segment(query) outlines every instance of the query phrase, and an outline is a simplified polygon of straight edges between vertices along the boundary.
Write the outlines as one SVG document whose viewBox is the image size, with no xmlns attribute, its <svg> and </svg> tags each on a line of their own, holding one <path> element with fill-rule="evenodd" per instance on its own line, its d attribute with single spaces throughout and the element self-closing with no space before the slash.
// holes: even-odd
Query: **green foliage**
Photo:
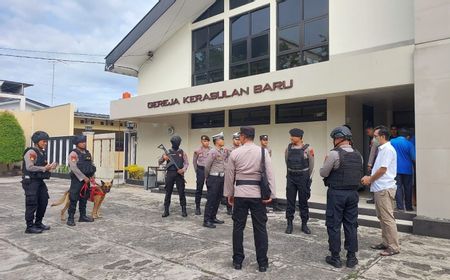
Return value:
<svg viewBox="0 0 450 280">
<path fill-rule="evenodd" d="M 132 179 L 138 180 L 142 180 L 144 175 L 144 168 L 140 166 L 136 165 L 131 165 L 126 167 L 125 168 L 125 172 L 126 170 L 129 174 L 129 177 Z"/>
<path fill-rule="evenodd" d="M 6 164 L 8 165 L 12 163 L 17 162 L 22 160 L 22 156 L 25 146 L 25 139 L 23 130 L 14 115 L 8 112 L 0 112 L 0 163 Z"/>
<path fill-rule="evenodd" d="M 60 165 L 60 167 L 59 165 L 55 171 L 55 173 L 67 174 L 70 173 L 70 169 L 69 166 L 65 165 Z"/>
</svg>

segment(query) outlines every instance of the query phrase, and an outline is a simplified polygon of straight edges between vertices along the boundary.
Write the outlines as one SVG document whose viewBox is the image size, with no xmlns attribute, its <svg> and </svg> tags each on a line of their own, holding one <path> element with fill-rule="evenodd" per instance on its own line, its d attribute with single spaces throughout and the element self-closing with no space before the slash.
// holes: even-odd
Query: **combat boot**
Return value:
<svg viewBox="0 0 450 280">
<path fill-rule="evenodd" d="M 287 227 L 285 231 L 286 234 L 292 234 L 293 228 L 293 221 L 290 219 L 288 219 L 287 222 Z"/>
<path fill-rule="evenodd" d="M 91 217 L 85 215 L 81 215 L 78 221 L 79 222 L 94 222 L 94 219 Z"/>
<path fill-rule="evenodd" d="M 73 215 L 69 215 L 67 222 L 67 225 L 70 226 L 74 226 L 76 225 L 74 221 L 74 217 Z"/>
<path fill-rule="evenodd" d="M 349 268 L 354 268 L 358 263 L 358 258 L 357 260 L 356 256 L 354 252 L 348 252 L 347 255 L 346 266 Z"/>
<path fill-rule="evenodd" d="M 182 206 L 182 215 L 180 216 L 184 217 L 187 217 L 187 213 L 186 206 Z"/>
<path fill-rule="evenodd" d="M 43 230 L 50 230 L 50 226 L 48 226 L 44 224 L 41 222 L 37 223 L 36 223 L 33 225 L 37 228 L 39 228 Z"/>
<path fill-rule="evenodd" d="M 38 234 L 43 232 L 43 229 L 36 227 L 34 224 L 30 223 L 32 224 L 28 224 L 26 229 L 25 232 L 25 233 L 32 234 Z"/>
<path fill-rule="evenodd" d="M 197 204 L 196 206 L 195 215 L 201 215 L 201 211 L 200 204 Z"/>
<path fill-rule="evenodd" d="M 327 256 L 325 260 L 326 260 L 327 263 L 337 268 L 341 268 L 342 266 L 342 262 L 341 262 L 339 254 L 334 254 L 333 252 L 332 256 Z"/>
<path fill-rule="evenodd" d="M 301 230 L 303 232 L 306 234 L 311 234 L 311 231 L 307 225 L 307 223 L 302 223 Z"/>
<path fill-rule="evenodd" d="M 170 215 L 169 210 L 169 206 L 164 206 L 164 213 L 162 215 L 163 218 L 169 216 Z"/>
</svg>

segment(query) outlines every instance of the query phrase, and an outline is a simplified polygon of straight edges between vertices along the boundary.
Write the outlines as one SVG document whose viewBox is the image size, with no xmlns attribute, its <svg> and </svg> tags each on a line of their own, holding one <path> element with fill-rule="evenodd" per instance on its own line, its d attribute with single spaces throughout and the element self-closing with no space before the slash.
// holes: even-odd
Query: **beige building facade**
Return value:
<svg viewBox="0 0 450 280">
<path fill-rule="evenodd" d="M 356 0 L 324 1 L 292 0 L 279 1 L 271 0 L 239 1 L 249 3 L 236 7 L 232 0 L 214 1 L 210 0 L 186 1 L 159 1 L 144 18 L 106 57 L 106 71 L 138 77 L 138 92 L 134 97 L 111 101 L 111 118 L 117 120 L 131 120 L 138 124 L 135 133 L 135 162 L 142 166 L 154 166 L 162 152 L 156 148 L 162 143 L 168 146 L 171 135 L 176 134 L 183 138 L 182 147 L 188 154 L 192 164 L 192 153 L 200 143 L 200 135 L 211 135 L 223 131 L 229 145 L 233 133 L 239 130 L 240 125 L 255 125 L 256 135 L 267 134 L 272 148 L 278 198 L 285 198 L 285 172 L 284 151 L 289 141 L 289 130 L 295 126 L 305 131 L 304 140 L 315 149 L 316 169 L 321 166 L 326 154 L 333 147 L 329 134 L 335 126 L 347 124 L 352 127 L 355 147 L 367 156 L 368 138 L 363 134 L 366 125 L 395 125 L 416 128 L 417 150 L 417 217 L 413 224 L 416 233 L 449 237 L 450 208 L 444 199 L 450 195 L 450 183 L 444 181 L 443 173 L 450 168 L 450 161 L 445 156 L 450 150 L 444 137 L 435 138 L 436 149 L 426 140 L 434 124 L 448 126 L 448 109 L 442 107 L 450 100 L 448 94 L 449 64 L 441 63 L 438 68 L 429 67 L 430 61 L 449 60 L 448 43 L 448 20 L 442 11 L 450 7 L 448 1 L 421 1 L 399 0 L 362 1 Z M 312 201 L 323 202 L 326 197 L 326 190 L 319 175 L 316 171 L 313 176 Z M 207 44 L 205 56 L 198 38 L 204 29 L 211 35 L 218 26 L 222 41 L 214 37 Z M 204 60 L 211 65 L 214 50 L 224 54 L 218 68 L 207 68 L 205 74 L 198 70 Z M 283 25 L 283 20 L 292 16 L 286 12 L 290 6 L 300 8 L 300 21 Z M 195 174 L 191 167 L 187 174 L 188 188 L 195 188 Z M 425 221 L 436 227 L 435 231 L 425 230 Z M 291 67 L 296 54 L 303 62 Z M 243 39 L 237 35 L 248 30 L 249 35 Z M 246 20 L 250 23 L 243 30 L 240 26 Z M 244 44 L 247 53 L 238 51 Z M 256 52 L 263 53 L 260 58 L 254 56 Z M 266 28 L 254 33 L 266 23 Z M 434 34 L 426 31 L 430 28 L 434 30 Z M 256 43 L 259 38 L 268 38 Z M 240 55 L 246 57 L 242 63 Z M 242 69 L 249 69 L 243 74 Z"/>
</svg>

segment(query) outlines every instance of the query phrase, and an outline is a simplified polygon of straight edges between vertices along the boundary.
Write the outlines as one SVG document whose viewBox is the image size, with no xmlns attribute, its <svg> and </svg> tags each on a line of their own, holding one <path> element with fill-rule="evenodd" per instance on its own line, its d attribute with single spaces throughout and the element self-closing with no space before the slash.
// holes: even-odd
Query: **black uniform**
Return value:
<svg viewBox="0 0 450 280">
<path fill-rule="evenodd" d="M 72 171 L 71 174 L 71 183 L 70 187 L 69 192 L 70 205 L 68 211 L 69 219 L 73 219 L 76 211 L 76 205 L 78 200 L 80 217 L 86 217 L 86 207 L 87 201 L 89 197 L 89 192 L 87 190 L 80 195 L 80 192 L 84 184 L 84 180 L 80 181 Z M 93 177 L 96 171 L 96 168 L 93 164 L 91 155 L 89 151 L 82 152 L 78 149 L 72 150 L 77 154 L 78 158 L 77 166 L 80 171 L 88 178 Z"/>
<path fill-rule="evenodd" d="M 287 167 L 287 180 L 286 195 L 287 199 L 286 218 L 291 221 L 294 219 L 296 198 L 298 193 L 298 195 L 300 216 L 303 224 L 306 224 L 309 219 L 309 210 L 308 203 L 311 193 L 311 184 L 309 170 L 310 166 L 308 157 L 305 156 L 305 150 L 310 146 L 306 144 L 300 149 L 293 149 L 290 143 L 287 150 L 287 157 L 286 161 Z"/>
<path fill-rule="evenodd" d="M 165 180 L 165 189 L 166 193 L 165 196 L 164 205 L 167 209 L 170 205 L 171 201 L 171 197 L 173 189 L 175 183 L 179 194 L 180 204 L 184 209 L 186 207 L 185 186 L 185 182 L 184 177 L 177 172 L 177 167 L 178 165 L 181 169 L 184 165 L 184 153 L 182 149 L 176 149 L 178 150 L 169 149 L 169 153 L 176 163 L 176 165 L 169 160 L 167 162 L 167 170 Z"/>
<path fill-rule="evenodd" d="M 43 218 L 45 214 L 48 203 L 49 196 L 47 187 L 43 179 L 49 179 L 52 174 L 48 171 L 37 171 L 33 172 L 26 169 L 25 158 L 22 167 L 23 173 L 22 186 L 25 192 L 25 217 L 27 228 L 33 227 L 34 225 L 41 226 Z M 34 165 L 37 166 L 43 167 L 47 165 L 47 155 L 45 151 L 35 148 L 27 148 L 24 152 L 24 158 L 29 150 L 33 150 L 37 154 Z"/>
<path fill-rule="evenodd" d="M 357 190 L 359 186 L 361 178 L 363 174 L 363 164 L 361 155 L 357 150 L 347 151 L 342 148 L 338 147 L 333 150 L 339 153 L 339 168 L 331 170 L 330 175 L 323 180 L 328 187 L 327 198 L 326 221 L 327 230 L 329 238 L 329 249 L 333 257 L 339 258 L 339 253 L 341 249 L 341 226 L 343 223 L 345 239 L 344 248 L 348 251 L 348 255 L 353 257 L 358 250 L 357 229 L 358 225 L 357 221 L 358 215 L 358 203 L 359 199 Z"/>
</svg>

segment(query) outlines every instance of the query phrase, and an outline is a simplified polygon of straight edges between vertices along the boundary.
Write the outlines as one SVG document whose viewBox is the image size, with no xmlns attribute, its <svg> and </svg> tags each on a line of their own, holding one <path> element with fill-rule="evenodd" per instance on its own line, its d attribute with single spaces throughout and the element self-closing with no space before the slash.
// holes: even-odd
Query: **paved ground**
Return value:
<svg viewBox="0 0 450 280">
<path fill-rule="evenodd" d="M 450 279 L 450 240 L 422 237 L 400 233 L 402 253 L 393 257 L 379 257 L 376 251 L 368 249 L 370 244 L 379 242 L 380 230 L 363 227 L 359 227 L 360 247 L 359 256 L 360 264 L 354 269 L 335 269 L 323 262 L 327 253 L 327 237 L 323 221 L 313 219 L 310 224 L 313 234 L 308 236 L 300 232 L 297 219 L 293 235 L 284 235 L 284 213 L 271 213 L 269 217 L 269 256 L 270 266 L 267 273 L 257 273 L 253 239 L 249 222 L 245 235 L 246 258 L 242 272 L 231 269 L 231 220 L 222 207 L 219 217 L 227 221 L 216 229 L 208 229 L 201 226 L 202 217 L 193 215 L 193 199 L 188 197 L 189 217 L 181 218 L 178 203 L 178 197 L 174 196 L 170 217 L 161 219 L 162 195 L 127 186 L 115 187 L 107 197 L 103 206 L 103 218 L 92 223 L 79 224 L 75 227 L 69 227 L 59 221 L 59 209 L 49 208 L 44 222 L 52 227 L 50 231 L 37 235 L 24 235 L 24 196 L 17 178 L 0 178 L 0 279 L 238 279 L 337 279 Z M 48 182 L 51 200 L 56 200 L 68 187 L 68 180 L 53 179 Z"/>
</svg>

